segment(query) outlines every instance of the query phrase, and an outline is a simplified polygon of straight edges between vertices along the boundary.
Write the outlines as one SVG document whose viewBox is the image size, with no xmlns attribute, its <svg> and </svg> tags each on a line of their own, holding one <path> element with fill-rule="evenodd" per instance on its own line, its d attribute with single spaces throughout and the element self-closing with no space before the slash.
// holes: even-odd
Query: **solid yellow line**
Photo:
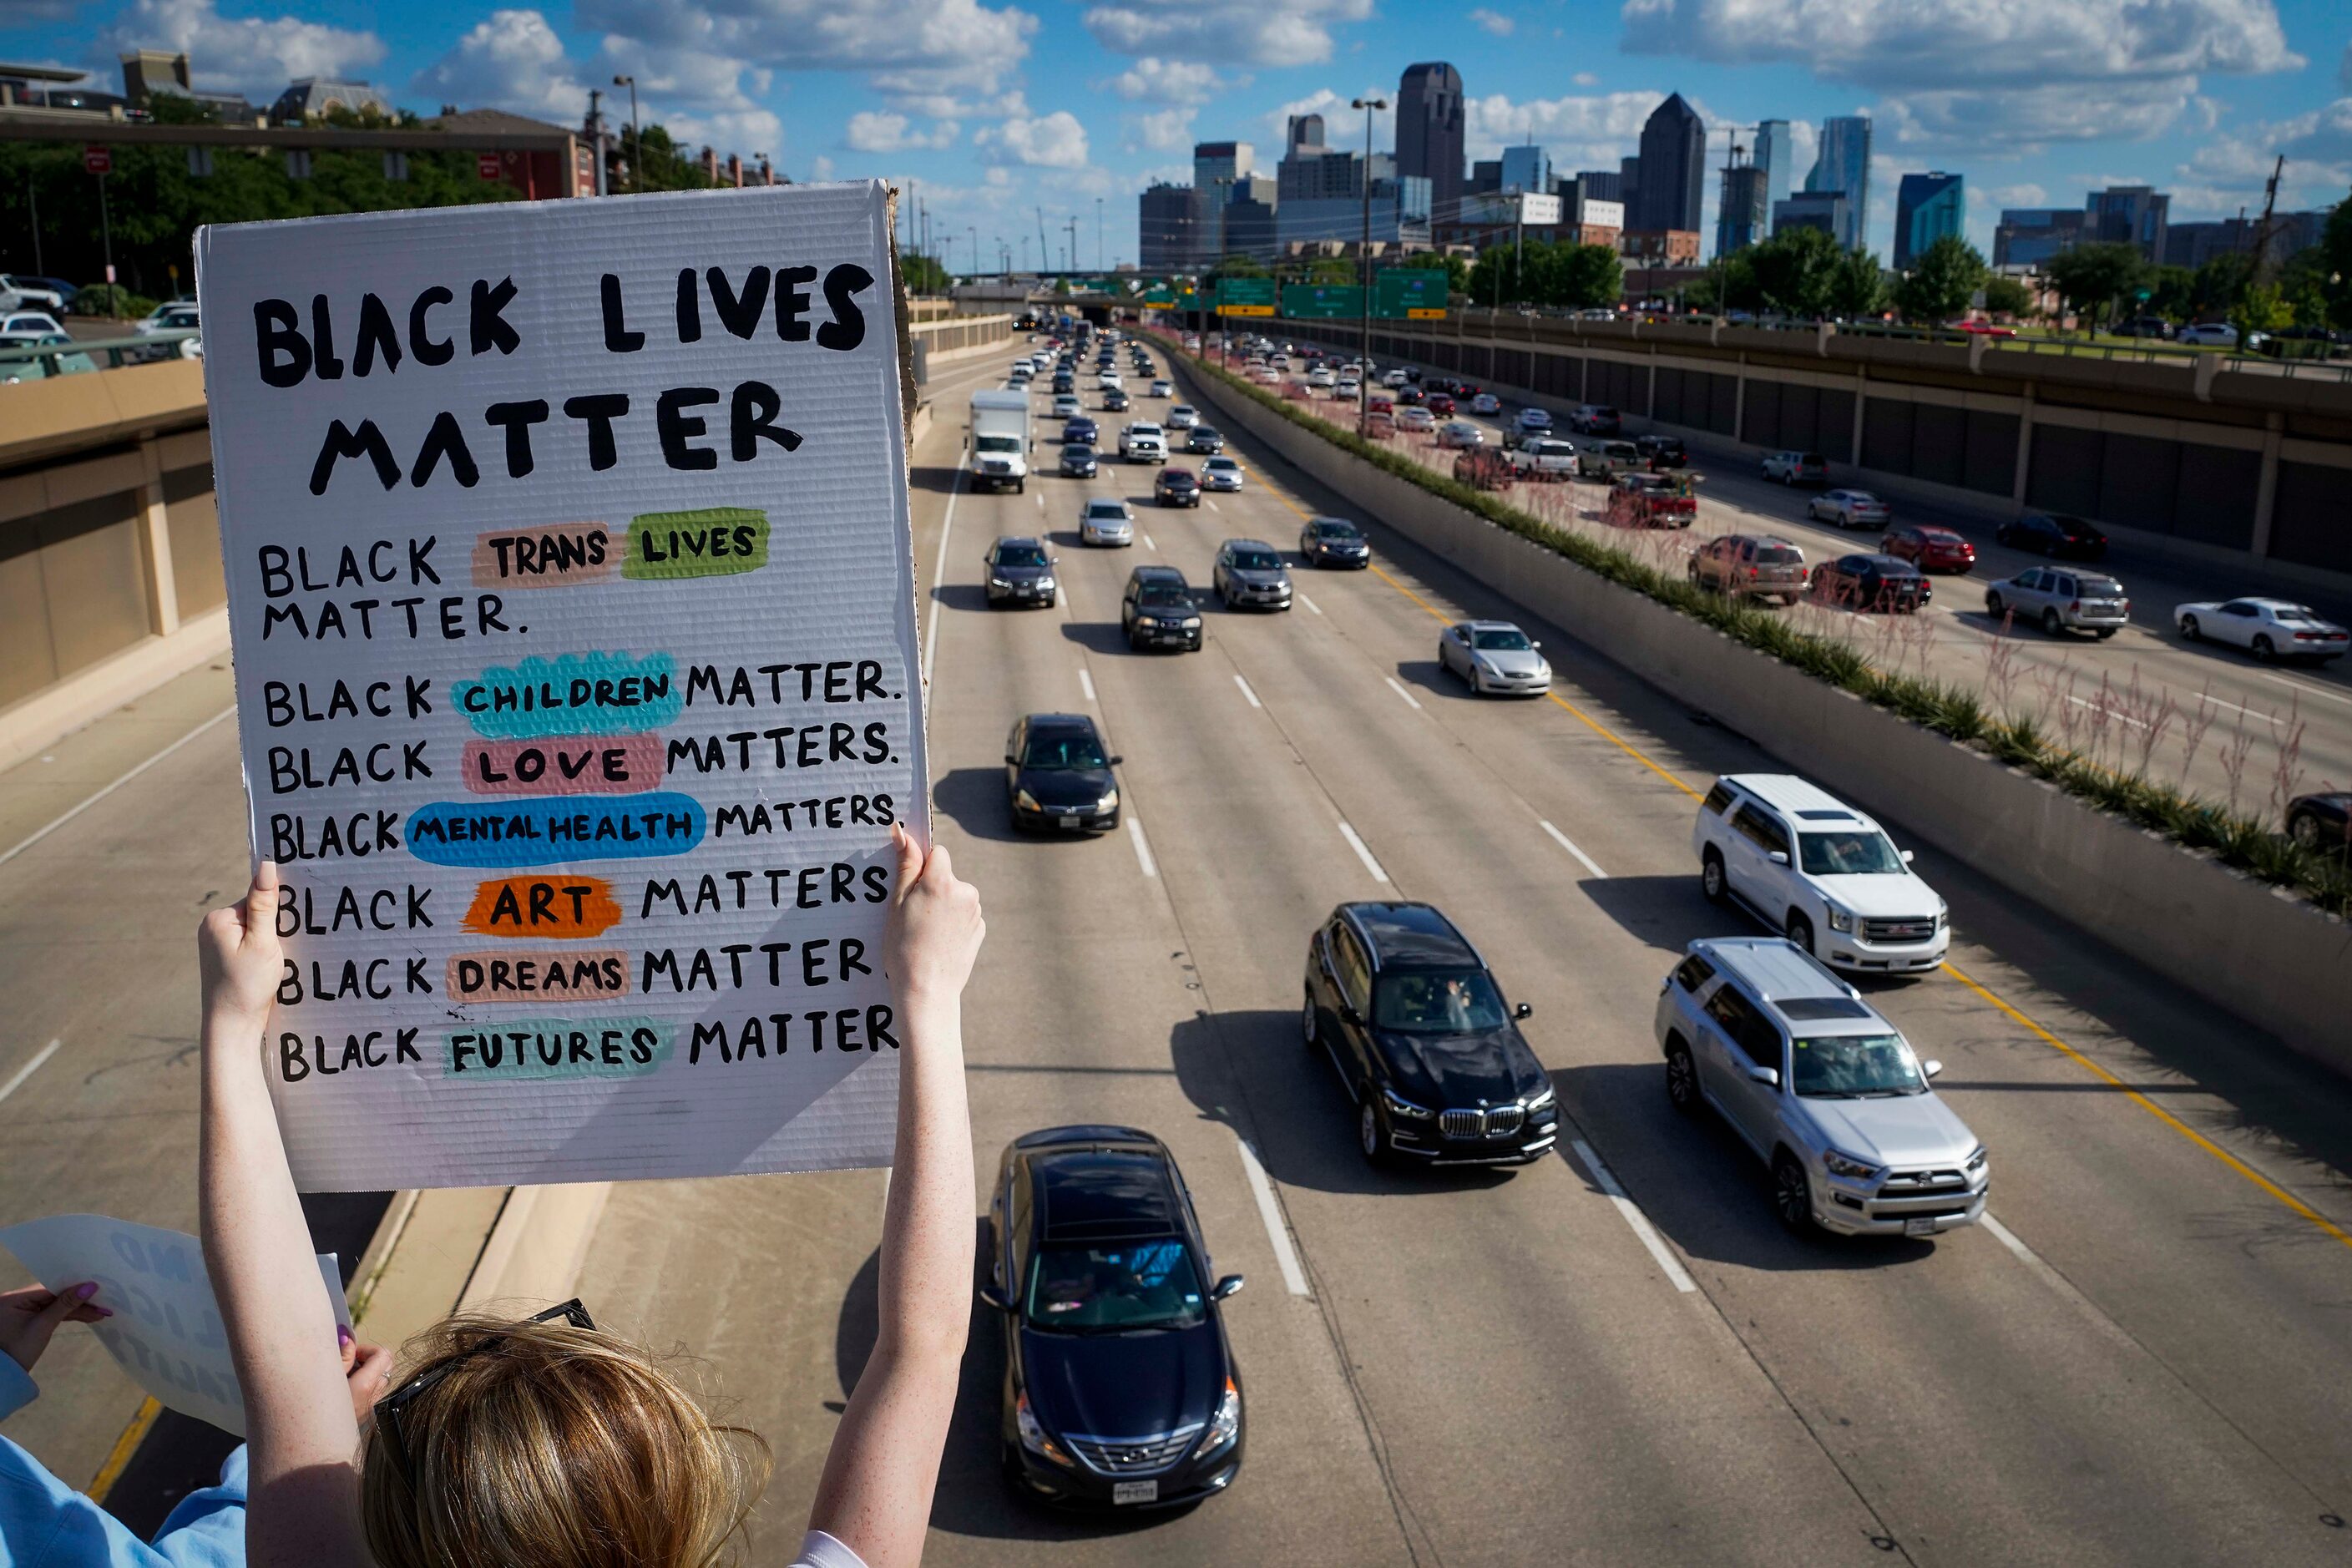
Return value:
<svg viewBox="0 0 2352 1568">
<path fill-rule="evenodd" d="M 2084 1055 L 1948 961 L 1943 970 L 2063 1055 L 2115 1089 L 2150 1115 L 2290 1210 L 2340 1243 L 2352 1247 L 2352 1234 L 2336 1225 L 2128 1084 L 2101 1064 Z"/>
<path fill-rule="evenodd" d="M 137 1448 L 162 1412 L 163 1407 L 153 1397 L 147 1397 L 118 1439 L 85 1492 L 95 1502 L 103 1504 L 111 1488 L 119 1479 Z"/>
</svg>

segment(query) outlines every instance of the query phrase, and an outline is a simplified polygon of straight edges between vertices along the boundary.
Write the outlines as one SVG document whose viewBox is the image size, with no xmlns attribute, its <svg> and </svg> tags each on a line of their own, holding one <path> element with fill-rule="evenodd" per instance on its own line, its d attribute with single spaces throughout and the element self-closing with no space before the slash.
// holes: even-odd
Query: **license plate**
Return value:
<svg viewBox="0 0 2352 1568">
<path fill-rule="evenodd" d="M 1065 828 L 1076 828 L 1079 823 L 1079 817 L 1075 815 L 1066 814 L 1058 816 L 1058 825 Z"/>
<path fill-rule="evenodd" d="M 1113 1501 L 1115 1505 L 1122 1505 L 1154 1502 L 1158 1498 L 1158 1481 L 1153 1480 L 1114 1482 Z"/>
<path fill-rule="evenodd" d="M 1904 1234 L 1907 1237 L 1929 1237 L 1937 1234 L 1937 1221 L 1932 1217 L 1921 1216 L 1917 1217 L 1908 1217 L 1905 1220 Z"/>
</svg>

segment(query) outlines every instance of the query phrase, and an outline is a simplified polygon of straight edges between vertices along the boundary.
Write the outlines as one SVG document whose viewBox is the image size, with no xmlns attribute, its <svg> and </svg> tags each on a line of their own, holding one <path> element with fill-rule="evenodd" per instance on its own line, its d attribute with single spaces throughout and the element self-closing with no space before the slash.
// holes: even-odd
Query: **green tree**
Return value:
<svg viewBox="0 0 2352 1568">
<path fill-rule="evenodd" d="M 1564 245 L 1557 248 L 1559 282 L 1558 296 L 1545 302 L 1575 309 L 1591 309 L 1617 304 L 1623 294 L 1623 269 L 1622 260 L 1612 247 L 1599 245 Z"/>
<path fill-rule="evenodd" d="M 2326 307 L 2326 324 L 2338 328 L 2352 328 L 2352 197 L 2336 204 L 2325 224 L 2319 244 L 2303 255 L 2308 258 L 2308 289 L 2320 295 Z"/>
<path fill-rule="evenodd" d="M 2151 270 L 2137 247 L 2126 242 L 2085 244 L 2060 253 L 2044 264 L 2045 273 L 2064 300 L 2095 326 L 2104 322 L 2114 304 L 2141 288 Z"/>
<path fill-rule="evenodd" d="M 1985 309 L 1989 314 L 2020 319 L 2032 314 L 2034 305 L 2034 295 L 2025 283 L 2015 278 L 1992 274 L 1984 283 Z"/>
<path fill-rule="evenodd" d="M 947 270 L 936 258 L 922 254 L 902 253 L 899 263 L 904 286 L 913 295 L 934 295 L 946 293 L 949 281 Z"/>
<path fill-rule="evenodd" d="M 1360 264 L 1355 260 L 1339 258 L 1319 258 L 1312 260 L 1307 267 L 1303 282 L 1318 285 L 1345 285 L 1360 281 Z"/>
<path fill-rule="evenodd" d="M 1830 313 L 1834 276 L 1840 265 L 1841 250 L 1830 234 L 1812 227 L 1791 227 L 1751 247 L 1746 254 L 1759 300 L 1766 308 L 1801 318 L 1817 318 Z"/>
<path fill-rule="evenodd" d="M 1405 258 L 1400 265 L 1407 268 L 1443 270 L 1447 274 L 1450 290 L 1454 292 L 1467 292 L 1471 272 L 1471 262 L 1459 255 L 1432 251 L 1414 252 Z"/>
<path fill-rule="evenodd" d="M 2238 331 L 2241 343 L 2244 343 L 2255 332 L 2272 332 L 2293 324 L 2294 313 L 2282 289 L 2273 283 L 2250 287 L 2229 314 L 2231 322 Z"/>
<path fill-rule="evenodd" d="M 2242 254 L 2232 252 L 2212 257 L 2189 275 L 2179 310 L 2163 312 L 2179 321 L 2207 320 L 2226 316 L 2241 300 L 2252 279 L 2250 259 Z M 2168 273 L 2176 269 L 2160 269 Z"/>
<path fill-rule="evenodd" d="M 1913 322 L 1941 323 L 1966 311 L 1989 273 L 1981 254 L 1957 235 L 1939 237 L 1914 258 L 1914 266 L 1895 289 L 1895 299 L 1905 317 Z"/>
<path fill-rule="evenodd" d="M 1885 309 L 1888 292 L 1888 278 L 1874 255 L 1859 249 L 1843 252 L 1837 258 L 1830 278 L 1829 312 L 1850 319 L 1879 315 Z"/>
</svg>

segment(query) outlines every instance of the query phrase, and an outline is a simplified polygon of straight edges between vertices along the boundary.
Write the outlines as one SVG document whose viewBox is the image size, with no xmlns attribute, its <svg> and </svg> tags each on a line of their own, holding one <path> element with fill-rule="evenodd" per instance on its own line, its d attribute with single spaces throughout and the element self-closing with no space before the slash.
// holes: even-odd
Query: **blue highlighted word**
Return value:
<svg viewBox="0 0 2352 1568">
<path fill-rule="evenodd" d="M 634 858 L 683 854 L 698 846 L 706 831 L 703 805 L 684 793 L 658 792 L 623 797 L 572 796 L 509 802 L 441 802 L 422 806 L 407 820 L 407 847 L 415 858 L 435 865 L 474 868 L 522 868 L 612 858 Z"/>
<path fill-rule="evenodd" d="M 452 682 L 451 699 L 478 734 L 489 739 L 520 739 L 559 735 L 635 733 L 654 731 L 675 721 L 683 708 L 683 696 L 674 679 L 674 661 L 668 653 L 589 652 L 546 658 L 526 658 L 512 668 L 489 667 L 478 679 Z"/>
</svg>

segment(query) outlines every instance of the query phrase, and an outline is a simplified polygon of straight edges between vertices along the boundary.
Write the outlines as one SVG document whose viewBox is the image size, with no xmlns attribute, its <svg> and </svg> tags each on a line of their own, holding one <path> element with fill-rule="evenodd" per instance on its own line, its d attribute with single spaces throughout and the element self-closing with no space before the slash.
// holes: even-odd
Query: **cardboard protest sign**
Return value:
<svg viewBox="0 0 2352 1568">
<path fill-rule="evenodd" d="M 100 1287 L 90 1301 L 114 1314 L 90 1330 L 137 1385 L 167 1408 L 245 1436 L 242 1399 L 199 1240 L 190 1235 L 84 1213 L 52 1216 L 0 1230 L 0 1243 L 46 1287 L 55 1291 L 91 1279 Z M 319 1255 L 320 1271 L 338 1325 L 352 1324 L 335 1254 Z"/>
<path fill-rule="evenodd" d="M 252 837 L 286 879 L 279 921 L 290 953 L 266 1055 L 297 1183 L 311 1191 L 662 1177 L 887 1163 L 894 1132 L 898 1040 L 880 962 L 894 823 L 929 839 L 887 193 L 872 183 L 467 207 L 207 228 L 197 238 L 207 384 Z"/>
</svg>

